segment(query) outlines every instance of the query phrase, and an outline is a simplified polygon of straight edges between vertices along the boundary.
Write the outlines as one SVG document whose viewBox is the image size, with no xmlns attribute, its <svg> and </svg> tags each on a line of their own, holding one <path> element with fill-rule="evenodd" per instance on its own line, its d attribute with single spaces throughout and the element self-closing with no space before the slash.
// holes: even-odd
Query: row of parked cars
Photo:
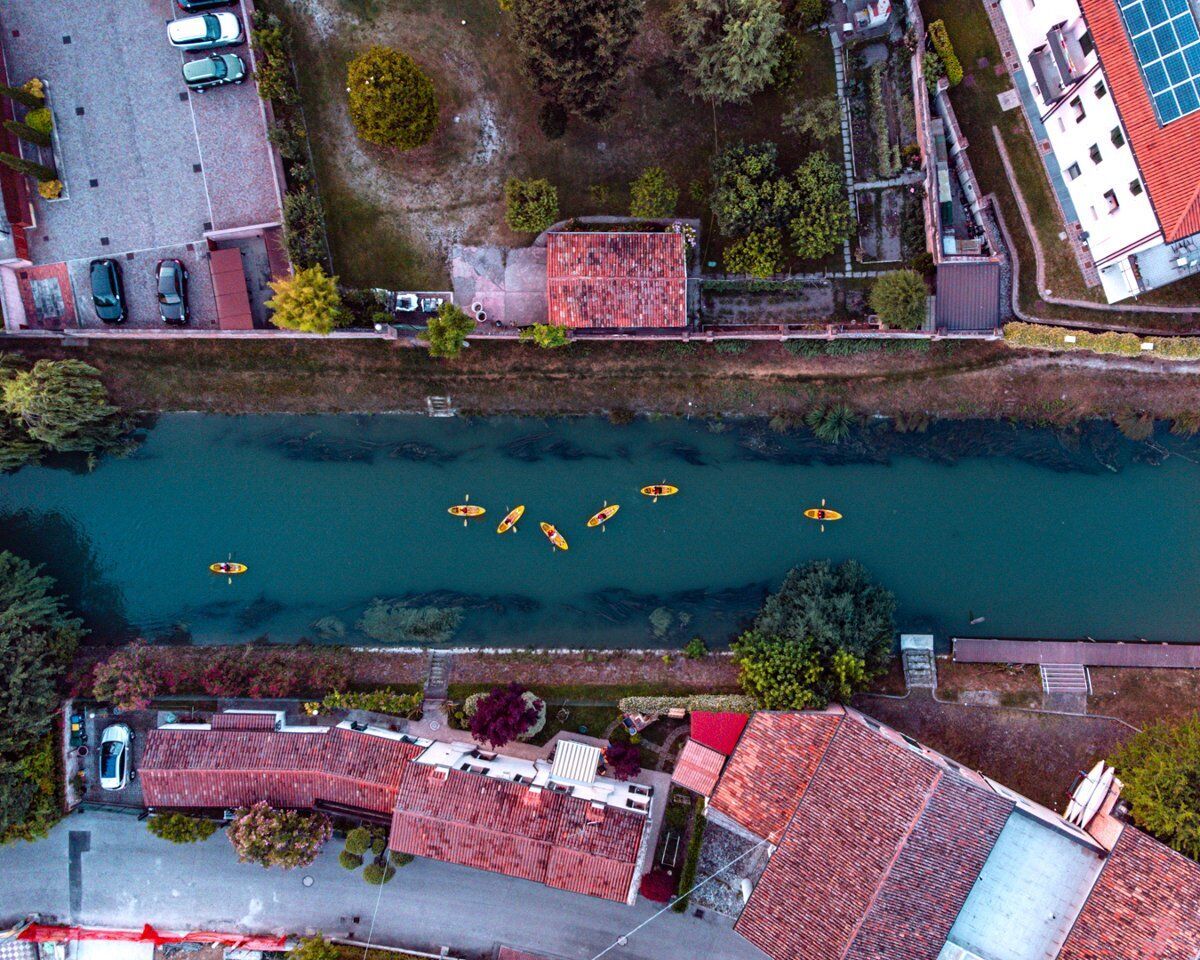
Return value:
<svg viewBox="0 0 1200 960">
<path fill-rule="evenodd" d="M 228 6 L 233 0 L 176 0 L 182 10 L 196 15 L 174 20 L 168 25 L 168 40 L 174 47 L 186 51 L 211 51 L 239 45 L 245 41 L 243 26 L 235 14 L 227 11 L 210 12 L 210 8 Z M 185 82 L 190 89 L 201 92 L 213 87 L 242 82 L 247 78 L 246 64 L 239 55 L 232 53 L 211 53 L 205 57 L 185 62 L 182 69 Z"/>
<path fill-rule="evenodd" d="M 115 259 L 105 258 L 92 261 L 89 268 L 91 294 L 96 315 L 103 323 L 118 324 L 126 321 L 128 313 L 120 264 Z M 189 319 L 187 297 L 189 273 L 179 259 L 165 259 L 158 261 L 155 271 L 155 279 L 160 316 L 163 322 L 173 325 L 186 325 Z"/>
</svg>

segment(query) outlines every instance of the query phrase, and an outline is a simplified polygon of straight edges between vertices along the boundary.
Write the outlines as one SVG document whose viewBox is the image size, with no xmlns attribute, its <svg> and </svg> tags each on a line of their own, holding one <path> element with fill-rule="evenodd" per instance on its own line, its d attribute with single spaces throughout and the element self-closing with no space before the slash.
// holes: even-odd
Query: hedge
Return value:
<svg viewBox="0 0 1200 960">
<path fill-rule="evenodd" d="M 1013 346 L 1030 347 L 1059 351 L 1084 350 L 1097 353 L 1135 357 L 1140 356 L 1162 357 L 1179 360 L 1200 360 L 1200 337 L 1141 336 L 1129 333 L 1108 332 L 1096 333 L 1076 329 L 1014 321 L 1003 326 L 1005 341 Z M 1153 350 L 1142 350 L 1142 343 L 1153 343 Z M 1075 337 L 1074 343 L 1065 341 L 1066 335 Z"/>
<path fill-rule="evenodd" d="M 929 37 L 936 51 L 942 60 L 950 86 L 955 86 L 963 80 L 963 69 L 957 57 L 943 21 L 939 19 L 930 23 L 928 29 Z"/>
<path fill-rule="evenodd" d="M 678 913 L 683 913 L 687 909 L 690 897 L 689 892 L 694 884 L 696 876 L 706 822 L 706 817 L 698 811 L 693 819 L 691 835 L 686 860 L 680 876 L 679 885 L 680 896 L 672 905 L 672 910 Z"/>
<path fill-rule="evenodd" d="M 618 703 L 619 709 L 624 713 L 660 714 L 672 709 L 685 709 L 689 711 L 732 712 L 750 713 L 757 709 L 757 703 L 754 698 L 739 694 L 698 694 L 679 696 L 636 696 L 622 698 Z"/>
</svg>

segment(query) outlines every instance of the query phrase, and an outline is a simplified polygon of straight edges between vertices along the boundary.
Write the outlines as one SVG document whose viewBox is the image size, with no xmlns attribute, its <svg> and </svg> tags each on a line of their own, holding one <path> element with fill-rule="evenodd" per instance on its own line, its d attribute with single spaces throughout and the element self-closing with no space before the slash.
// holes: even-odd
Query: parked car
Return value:
<svg viewBox="0 0 1200 960">
<path fill-rule="evenodd" d="M 227 6 L 234 2 L 234 0 L 177 0 L 179 8 L 186 12 L 194 12 L 220 6 Z"/>
<path fill-rule="evenodd" d="M 233 13 L 226 12 L 204 14 L 172 21 L 168 25 L 168 41 L 175 47 L 187 50 L 201 50 L 212 49 L 240 44 L 244 38 L 241 23 Z"/>
<path fill-rule="evenodd" d="M 193 91 L 202 92 L 209 88 L 231 83 L 240 83 L 246 78 L 246 69 L 241 57 L 235 54 L 215 54 L 208 57 L 183 63 L 183 75 L 186 83 Z"/>
<path fill-rule="evenodd" d="M 93 302 L 97 318 L 106 323 L 123 323 L 126 318 L 126 312 L 121 272 L 119 264 L 114 259 L 106 258 L 92 261 L 90 265 L 90 282 Z"/>
<path fill-rule="evenodd" d="M 130 728 L 125 723 L 116 723 L 106 728 L 102 735 L 99 760 L 100 782 L 102 788 L 108 790 L 119 790 L 126 787 L 130 779 L 132 747 L 134 736 Z"/>
<path fill-rule="evenodd" d="M 156 272 L 157 294 L 161 319 L 168 324 L 185 325 L 188 321 L 187 289 L 189 273 L 179 259 L 167 259 L 158 262 Z"/>
</svg>

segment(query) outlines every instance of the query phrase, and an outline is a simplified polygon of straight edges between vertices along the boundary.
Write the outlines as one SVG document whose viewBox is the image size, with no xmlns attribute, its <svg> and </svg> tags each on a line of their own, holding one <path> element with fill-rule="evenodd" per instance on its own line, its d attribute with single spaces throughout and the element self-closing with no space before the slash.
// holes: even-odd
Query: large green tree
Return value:
<svg viewBox="0 0 1200 960">
<path fill-rule="evenodd" d="M 834 701 L 844 701 L 868 682 L 869 676 L 863 659 L 846 649 L 826 650 L 813 640 L 777 636 L 751 630 L 745 633 L 732 644 L 733 653 L 740 670 L 739 679 L 745 693 L 755 698 L 765 709 L 780 710 L 819 709 Z"/>
<path fill-rule="evenodd" d="M 836 251 L 850 235 L 852 226 L 851 208 L 846 195 L 842 169 L 822 153 L 809 154 L 797 170 L 796 181 L 799 192 L 799 201 L 795 216 L 790 223 L 794 248 L 797 256 L 806 259 L 818 259 Z"/>
<path fill-rule="evenodd" d="M 344 325 L 348 318 L 337 288 L 337 278 L 326 275 L 319 265 L 297 270 L 292 277 L 286 277 L 269 283 L 275 295 L 265 304 L 274 311 L 271 320 L 278 327 L 306 332 L 328 334 L 336 327 Z"/>
<path fill-rule="evenodd" d="M 524 72 L 540 95 L 569 113 L 593 120 L 603 119 L 615 110 L 628 59 L 628 47 L 637 29 L 643 10 L 642 0 L 512 0 L 511 7 L 513 30 Z"/>
<path fill-rule="evenodd" d="M 836 567 L 825 561 L 816 561 L 790 571 L 776 593 L 769 595 L 752 628 L 762 636 L 813 643 L 819 652 L 828 656 L 839 650 L 845 650 L 862 660 L 871 675 L 885 669 L 891 653 L 895 629 L 894 623 L 895 599 L 891 592 L 872 582 L 865 568 L 858 561 L 850 560 Z"/>
<path fill-rule="evenodd" d="M 691 82 L 693 92 L 704 98 L 728 102 L 744 100 L 768 86 L 780 59 L 785 25 L 784 14 L 779 0 L 681 0 L 675 10 L 674 17 L 683 66 Z"/>
<path fill-rule="evenodd" d="M 475 329 L 476 321 L 453 303 L 444 303 L 435 315 L 428 320 L 426 330 L 420 337 L 428 343 L 430 356 L 450 359 L 458 356 L 466 343 L 466 337 Z"/>
<path fill-rule="evenodd" d="M 801 198 L 793 179 L 779 173 L 777 145 L 769 141 L 752 144 L 734 144 L 715 155 L 711 163 L 713 189 L 710 203 L 720 229 L 726 237 L 740 237 L 768 227 L 783 228 L 797 213 Z"/>
<path fill-rule="evenodd" d="M 888 326 L 911 330 L 920 329 L 926 317 L 927 289 L 921 276 L 912 270 L 889 271 L 876 279 L 871 289 L 870 300 L 871 307 Z"/>
<path fill-rule="evenodd" d="M 1139 825 L 1181 853 L 1193 859 L 1200 859 L 1200 716 L 1195 715 L 1178 723 L 1158 723 L 1148 727 L 1122 745 L 1111 761 L 1124 785 L 1122 796 L 1131 803 L 1133 817 Z"/>
</svg>

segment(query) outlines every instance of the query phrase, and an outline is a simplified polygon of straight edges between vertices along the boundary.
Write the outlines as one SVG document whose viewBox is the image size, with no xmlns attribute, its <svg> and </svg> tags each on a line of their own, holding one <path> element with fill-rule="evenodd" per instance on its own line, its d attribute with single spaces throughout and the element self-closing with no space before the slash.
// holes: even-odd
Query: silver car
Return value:
<svg viewBox="0 0 1200 960">
<path fill-rule="evenodd" d="M 133 733 L 125 723 L 116 723 L 107 727 L 102 734 L 99 758 L 100 784 L 104 790 L 119 790 L 125 788 L 129 781 L 132 763 L 132 753 Z"/>
<path fill-rule="evenodd" d="M 198 50 L 215 49 L 240 44 L 243 40 L 242 24 L 234 14 L 227 12 L 218 12 L 199 15 L 172 21 L 168 26 L 168 39 L 173 46 L 187 50 Z"/>
</svg>

